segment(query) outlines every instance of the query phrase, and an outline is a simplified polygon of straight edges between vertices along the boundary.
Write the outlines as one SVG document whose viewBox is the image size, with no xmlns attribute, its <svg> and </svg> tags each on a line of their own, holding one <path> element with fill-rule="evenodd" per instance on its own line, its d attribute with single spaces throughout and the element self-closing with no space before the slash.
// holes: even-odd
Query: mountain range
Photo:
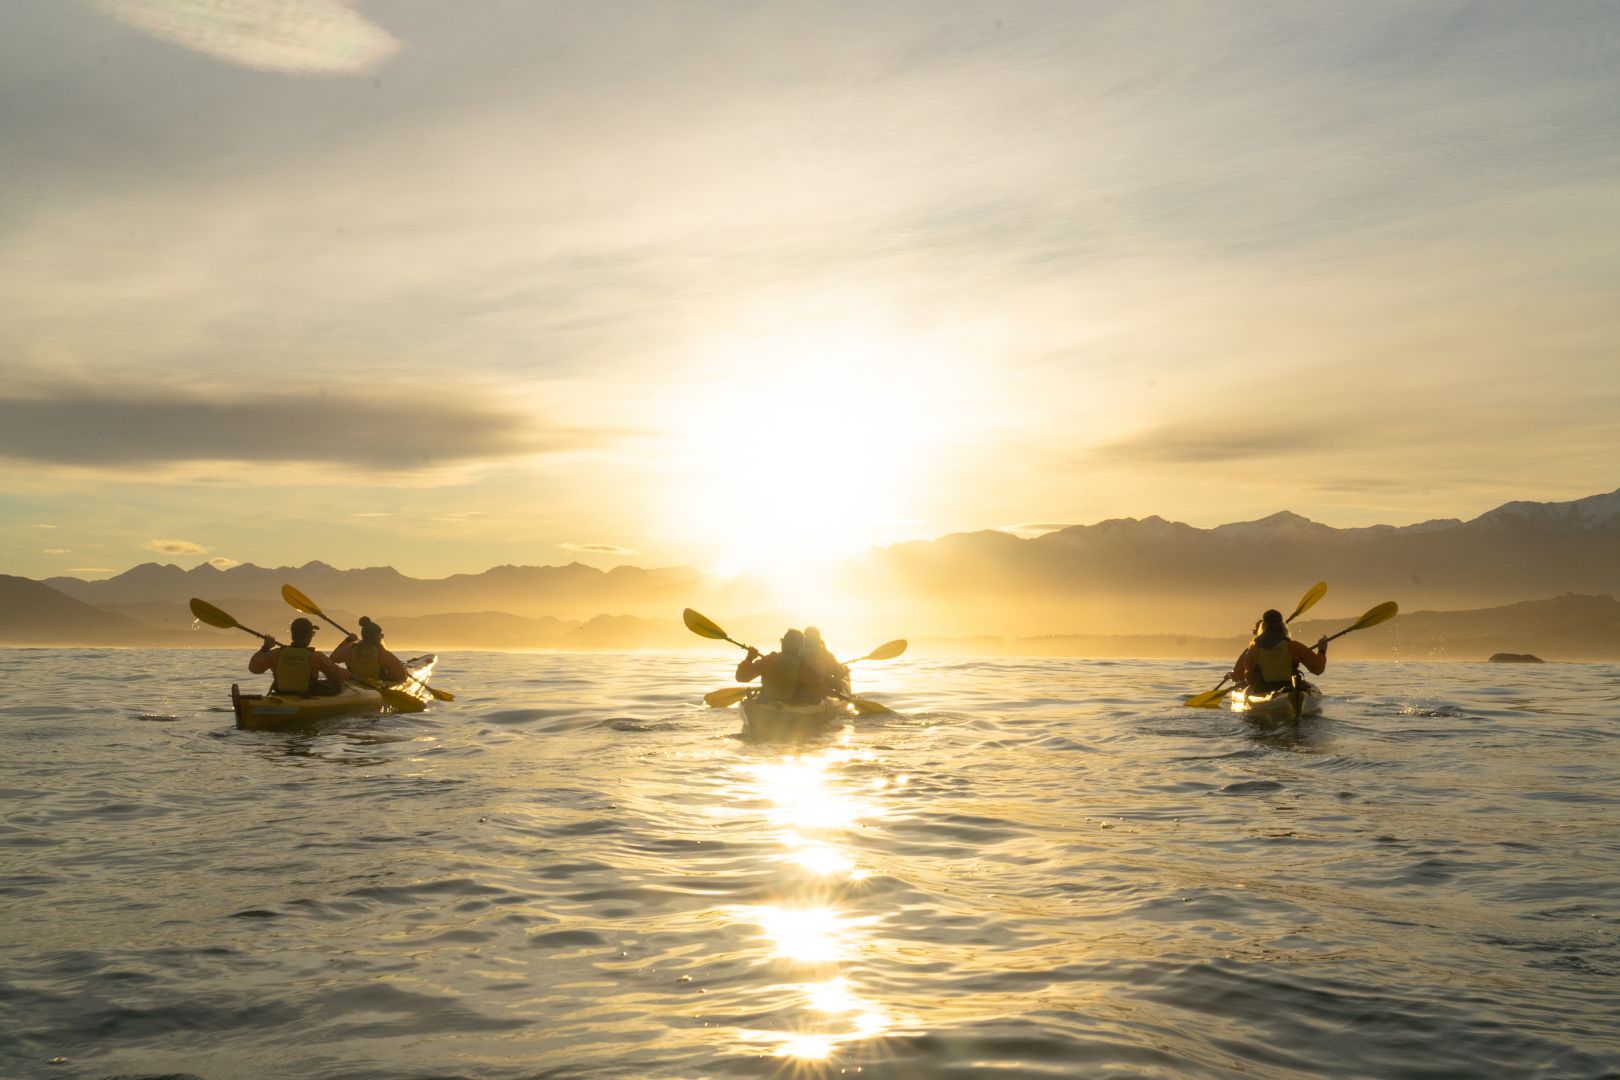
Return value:
<svg viewBox="0 0 1620 1080">
<path fill-rule="evenodd" d="M 989 644 L 1044 641 L 1068 653 L 1086 639 L 1116 650 L 1129 639 L 1197 639 L 1226 650 L 1266 606 L 1288 610 L 1312 581 L 1329 580 L 1330 595 L 1317 610 L 1353 617 L 1379 601 L 1396 598 L 1407 613 L 1427 608 L 1484 624 L 1483 610 L 1570 594 L 1620 594 L 1620 491 L 1567 502 L 1511 502 L 1471 520 L 1439 519 L 1414 525 L 1337 529 L 1288 512 L 1207 529 L 1153 517 L 1069 527 L 1028 539 L 997 531 L 965 533 L 870 550 L 842 565 L 839 584 L 865 608 L 859 632 Z M 676 616 L 688 604 L 726 615 L 726 624 L 764 643 L 789 622 L 815 621 L 816 612 L 776 612 L 758 580 L 715 580 L 687 567 L 505 566 L 438 579 L 411 578 L 388 566 L 346 570 L 314 561 L 299 567 L 141 565 L 103 581 L 54 576 L 40 582 L 0 575 L 0 641 L 18 643 L 239 644 L 242 635 L 195 628 L 185 602 L 199 595 L 260 630 L 281 633 L 291 613 L 278 597 L 281 584 L 294 583 L 348 627 L 364 612 L 385 623 L 391 639 L 440 647 L 611 648 L 691 644 Z M 1620 630 L 1612 648 L 1598 642 L 1582 656 L 1620 656 Z M 1490 651 L 1535 651 L 1536 644 L 1503 642 Z M 1443 632 L 1460 642 L 1469 636 L 1454 619 Z"/>
<path fill-rule="evenodd" d="M 1288 610 L 1313 581 L 1327 579 L 1335 610 L 1360 610 L 1396 598 L 1407 610 L 1481 608 L 1574 593 L 1620 593 L 1620 491 L 1567 503 L 1511 502 L 1469 521 L 1442 519 L 1404 527 L 1333 528 L 1290 513 L 1205 529 L 1159 518 L 1109 520 L 1024 539 L 1001 532 L 966 533 L 870 551 L 846 566 L 842 587 L 879 610 L 904 610 L 944 635 L 1082 633 L 1118 635 L 1165 632 L 1224 635 L 1251 622 L 1265 606 Z"/>
</svg>

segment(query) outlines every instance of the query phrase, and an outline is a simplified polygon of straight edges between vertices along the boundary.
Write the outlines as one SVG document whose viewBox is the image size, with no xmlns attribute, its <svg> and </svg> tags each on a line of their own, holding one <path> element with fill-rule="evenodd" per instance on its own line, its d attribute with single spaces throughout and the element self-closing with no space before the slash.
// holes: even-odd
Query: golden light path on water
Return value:
<svg viewBox="0 0 1620 1080">
<path fill-rule="evenodd" d="M 747 811 L 736 806 L 716 808 L 716 814 L 756 814 L 763 803 L 765 819 L 783 850 L 777 860 L 809 872 L 817 885 L 798 896 L 785 895 L 772 905 L 727 907 L 726 913 L 734 922 L 755 927 L 770 946 L 770 958 L 797 977 L 770 989 L 797 993 L 813 1020 L 809 1030 L 785 1031 L 738 1029 L 735 1034 L 746 1044 L 768 1047 L 776 1056 L 806 1062 L 826 1060 L 839 1046 L 882 1037 L 896 1022 L 882 1004 L 867 997 L 842 967 L 859 954 L 881 922 L 879 915 L 851 916 L 840 910 L 835 899 L 842 885 L 861 882 L 869 874 L 837 840 L 843 831 L 887 816 L 882 793 L 906 782 L 906 777 L 878 778 L 863 788 L 835 782 L 830 773 L 834 767 L 877 759 L 873 751 L 851 747 L 847 730 L 838 745 L 775 761 L 745 763 L 736 767 L 730 793 Z"/>
</svg>

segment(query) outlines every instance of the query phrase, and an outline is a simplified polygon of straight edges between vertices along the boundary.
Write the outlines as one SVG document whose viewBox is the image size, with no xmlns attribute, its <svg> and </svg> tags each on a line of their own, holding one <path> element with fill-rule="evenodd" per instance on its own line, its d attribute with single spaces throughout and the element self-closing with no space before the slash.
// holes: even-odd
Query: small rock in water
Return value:
<svg viewBox="0 0 1620 1080">
<path fill-rule="evenodd" d="M 1531 654 L 1498 653 L 1491 656 L 1488 662 L 1495 663 L 1545 663 L 1542 659 Z"/>
</svg>

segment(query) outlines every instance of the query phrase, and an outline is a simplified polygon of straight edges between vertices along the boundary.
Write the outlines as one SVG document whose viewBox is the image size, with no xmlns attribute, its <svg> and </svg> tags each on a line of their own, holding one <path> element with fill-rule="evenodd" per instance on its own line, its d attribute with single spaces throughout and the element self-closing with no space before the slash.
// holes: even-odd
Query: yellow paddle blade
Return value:
<svg viewBox="0 0 1620 1080">
<path fill-rule="evenodd" d="M 846 698 L 857 710 L 861 715 L 873 715 L 892 712 L 888 707 L 872 700 L 850 696 Z"/>
<path fill-rule="evenodd" d="M 725 708 L 737 703 L 747 696 L 752 689 L 747 686 L 732 686 L 713 691 L 705 695 L 703 699 L 706 705 L 716 708 Z"/>
<path fill-rule="evenodd" d="M 190 608 L 195 618 L 204 623 L 219 628 L 228 629 L 237 628 L 239 625 L 234 618 L 220 609 L 198 598 L 191 598 L 190 603 Z"/>
<path fill-rule="evenodd" d="M 1216 689 L 1198 694 L 1186 699 L 1183 706 L 1194 708 L 1218 708 L 1227 691 L 1221 687 Z"/>
<path fill-rule="evenodd" d="M 687 628 L 699 636 L 719 640 L 729 640 L 726 632 L 715 623 L 693 609 L 687 607 L 683 612 L 683 621 Z"/>
<path fill-rule="evenodd" d="M 283 584 L 281 593 L 285 601 L 295 609 L 303 613 L 313 615 L 324 619 L 324 614 L 314 602 L 290 584 Z"/>
<path fill-rule="evenodd" d="M 1292 622 L 1300 615 L 1313 606 L 1324 596 L 1327 590 L 1327 583 L 1319 582 L 1306 592 L 1292 614 L 1284 622 Z"/>
<path fill-rule="evenodd" d="M 418 680 L 413 679 L 416 683 L 429 693 L 435 700 L 442 701 L 454 701 L 455 697 L 453 693 L 436 688 Z"/>
<path fill-rule="evenodd" d="M 878 647 L 860 659 L 865 660 L 883 660 L 895 658 L 903 654 L 909 645 L 905 639 L 896 639 Z"/>
<path fill-rule="evenodd" d="M 1368 611 L 1350 627 L 1340 633 L 1346 633 L 1379 624 L 1392 618 L 1399 612 L 1397 602 L 1389 601 L 1376 606 Z"/>
<path fill-rule="evenodd" d="M 377 689 L 385 704 L 399 712 L 419 712 L 426 710 L 426 704 L 414 695 L 408 692 L 394 688 L 371 683 L 356 679 L 352 681 Z"/>
</svg>

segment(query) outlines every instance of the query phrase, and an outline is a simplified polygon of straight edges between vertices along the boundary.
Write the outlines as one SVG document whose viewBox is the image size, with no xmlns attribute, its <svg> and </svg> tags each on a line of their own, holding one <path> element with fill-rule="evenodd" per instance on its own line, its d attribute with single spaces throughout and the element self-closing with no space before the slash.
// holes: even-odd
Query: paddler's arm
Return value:
<svg viewBox="0 0 1620 1080">
<path fill-rule="evenodd" d="M 345 663 L 350 657 L 354 645 L 358 640 L 352 633 L 342 641 L 339 646 L 335 647 L 330 655 L 330 660 L 335 664 Z"/>
<path fill-rule="evenodd" d="M 347 671 L 340 667 L 325 655 L 317 651 L 313 655 L 313 667 L 316 673 L 340 684 L 348 681 L 350 677 Z"/>
<path fill-rule="evenodd" d="M 743 683 L 751 681 L 762 674 L 765 666 L 765 659 L 756 649 L 749 647 L 747 654 L 737 667 L 735 676 L 736 682 Z"/>
<path fill-rule="evenodd" d="M 1324 672 L 1327 660 L 1327 643 L 1325 637 L 1317 643 L 1316 650 L 1296 641 L 1290 641 L 1290 650 L 1294 659 L 1305 666 L 1312 674 L 1320 675 Z"/>
<path fill-rule="evenodd" d="M 1252 647 L 1244 649 L 1235 662 L 1232 671 L 1228 674 L 1228 678 L 1239 686 L 1246 685 L 1252 664 Z"/>
<path fill-rule="evenodd" d="M 248 662 L 248 670 L 254 674 L 261 674 L 272 669 L 275 661 L 274 643 L 272 638 L 265 637 L 260 649 L 251 656 Z"/>
</svg>

